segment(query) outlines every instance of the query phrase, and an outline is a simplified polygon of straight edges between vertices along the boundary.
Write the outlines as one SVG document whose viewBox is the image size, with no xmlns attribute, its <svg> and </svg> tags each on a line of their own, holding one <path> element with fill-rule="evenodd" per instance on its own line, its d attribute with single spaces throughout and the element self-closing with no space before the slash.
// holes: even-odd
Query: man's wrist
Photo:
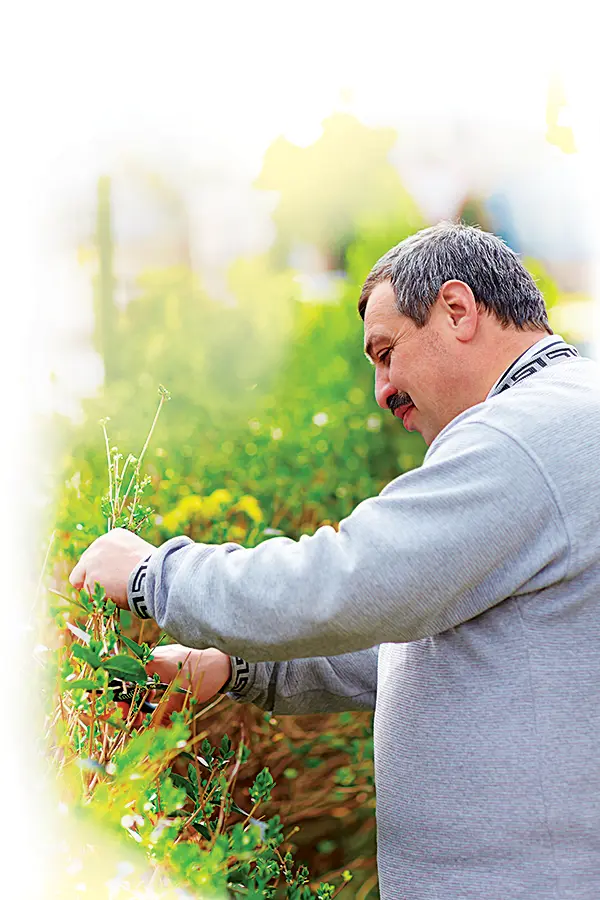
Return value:
<svg viewBox="0 0 600 900">
<path fill-rule="evenodd" d="M 144 591 L 148 566 L 152 555 L 150 553 L 145 559 L 141 560 L 131 573 L 128 581 L 127 596 L 130 609 L 137 617 L 144 619 L 152 618 L 149 610 Z"/>
<path fill-rule="evenodd" d="M 243 694 L 248 686 L 250 678 L 250 664 L 242 658 L 238 656 L 230 656 L 229 657 L 231 668 L 231 675 L 225 685 L 220 688 L 219 693 L 236 693 Z"/>
</svg>

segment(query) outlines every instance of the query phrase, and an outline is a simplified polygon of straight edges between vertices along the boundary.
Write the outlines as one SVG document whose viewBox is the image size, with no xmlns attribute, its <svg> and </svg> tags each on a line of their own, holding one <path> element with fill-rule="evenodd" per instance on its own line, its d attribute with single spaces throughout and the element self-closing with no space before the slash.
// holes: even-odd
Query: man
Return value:
<svg viewBox="0 0 600 900">
<path fill-rule="evenodd" d="M 365 500 L 335 529 L 327 525 L 296 541 L 280 536 L 249 550 L 232 543 L 209 547 L 179 536 L 156 548 L 120 529 L 98 539 L 83 555 L 70 578 L 77 587 L 99 581 L 121 606 L 154 618 L 171 636 L 192 648 L 210 648 L 204 669 L 212 679 L 210 687 L 280 714 L 373 708 L 380 892 L 383 900 L 514 900 L 596 900 L 600 895 L 600 630 L 597 623 L 600 570 L 600 507 L 596 477 L 600 452 L 600 395 L 597 366 L 551 332 L 541 292 L 518 258 L 499 238 L 471 227 L 444 222 L 408 238 L 377 261 L 358 301 L 365 328 L 365 349 L 374 366 L 376 402 L 425 438 L 428 448 L 423 465 L 391 481 L 379 495 Z M 172 672 L 189 651 L 177 645 L 156 662 Z"/>
</svg>

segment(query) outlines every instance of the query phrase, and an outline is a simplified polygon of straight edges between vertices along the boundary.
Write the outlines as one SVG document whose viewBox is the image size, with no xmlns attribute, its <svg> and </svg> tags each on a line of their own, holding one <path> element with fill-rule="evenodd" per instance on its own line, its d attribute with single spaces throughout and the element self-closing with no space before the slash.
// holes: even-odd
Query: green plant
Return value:
<svg viewBox="0 0 600 900">
<path fill-rule="evenodd" d="M 307 866 L 294 864 L 279 815 L 264 817 L 276 783 L 267 766 L 258 772 L 247 792 L 251 807 L 247 811 L 233 799 L 238 774 L 250 758 L 250 749 L 242 737 L 235 749 L 227 733 L 215 747 L 200 723 L 223 700 L 222 696 L 200 709 L 194 697 L 179 687 L 177 677 L 167 685 L 147 676 L 144 665 L 152 659 L 152 645 L 127 635 L 125 617 L 97 584 L 93 592 L 49 589 L 58 645 L 49 657 L 48 668 L 53 686 L 47 741 L 58 775 L 60 791 L 71 808 L 87 812 L 107 828 L 136 843 L 151 864 L 166 872 L 175 884 L 204 891 L 203 896 L 284 897 L 296 900 L 335 897 L 353 876 L 346 870 L 337 888 L 326 882 L 312 890 Z M 162 406 L 169 396 L 163 387 L 154 420 L 138 459 L 129 455 L 120 469 L 121 454 L 109 443 L 104 419 L 103 423 L 110 487 L 101 507 L 110 527 L 129 527 L 137 532 L 148 519 L 152 509 L 139 504 L 146 481 L 140 470 Z M 182 710 L 172 713 L 166 727 L 162 722 L 169 697 L 176 691 L 184 693 Z M 262 519 L 260 509 L 252 497 L 238 503 L 238 510 L 256 523 Z M 131 467 L 127 489 L 123 490 L 127 468 Z"/>
<path fill-rule="evenodd" d="M 138 504 L 145 488 L 150 482 L 149 476 L 141 478 L 141 466 L 151 438 L 158 420 L 163 404 L 172 398 L 167 389 L 160 385 L 159 390 L 160 400 L 150 429 L 139 457 L 128 455 L 121 469 L 119 469 L 119 464 L 123 457 L 118 451 L 117 447 L 110 447 L 106 425 L 110 419 L 105 418 L 100 421 L 105 440 L 109 487 L 108 494 L 102 498 L 102 511 L 107 519 L 107 530 L 119 527 L 127 528 L 137 533 L 147 522 L 152 511 L 152 507 L 143 507 Z M 122 492 L 125 476 L 130 465 L 133 467 L 126 490 Z M 126 504 L 133 487 L 133 495 L 129 506 Z"/>
</svg>

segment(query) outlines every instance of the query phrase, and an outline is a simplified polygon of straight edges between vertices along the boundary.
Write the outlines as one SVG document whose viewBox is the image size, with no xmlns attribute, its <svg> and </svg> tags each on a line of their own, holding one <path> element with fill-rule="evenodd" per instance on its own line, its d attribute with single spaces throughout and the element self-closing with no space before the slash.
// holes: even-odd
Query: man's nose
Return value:
<svg viewBox="0 0 600 900">
<path fill-rule="evenodd" d="M 383 409 L 389 409 L 387 401 L 392 396 L 397 393 L 396 389 L 390 382 L 385 372 L 380 373 L 377 371 L 375 379 L 375 398 L 378 405 Z"/>
</svg>

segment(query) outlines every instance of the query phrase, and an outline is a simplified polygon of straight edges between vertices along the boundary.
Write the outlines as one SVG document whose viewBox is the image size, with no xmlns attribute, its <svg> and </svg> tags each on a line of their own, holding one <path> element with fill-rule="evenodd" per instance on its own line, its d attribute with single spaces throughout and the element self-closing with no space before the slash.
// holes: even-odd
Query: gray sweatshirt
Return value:
<svg viewBox="0 0 600 900">
<path fill-rule="evenodd" d="M 148 615 L 183 645 L 200 648 L 217 647 L 235 658 L 232 696 L 280 714 L 373 709 L 379 879 L 382 900 L 598 900 L 600 896 L 600 504 L 597 475 L 600 452 L 600 370 L 594 362 L 582 358 L 556 335 L 531 347 L 500 378 L 485 401 L 457 416 L 432 442 L 421 467 L 397 477 L 376 496 L 362 501 L 336 529 L 328 525 L 297 541 L 277 536 L 250 550 L 231 543 L 210 547 L 179 536 L 166 542 L 131 574 L 129 604 L 140 615 Z"/>
</svg>

